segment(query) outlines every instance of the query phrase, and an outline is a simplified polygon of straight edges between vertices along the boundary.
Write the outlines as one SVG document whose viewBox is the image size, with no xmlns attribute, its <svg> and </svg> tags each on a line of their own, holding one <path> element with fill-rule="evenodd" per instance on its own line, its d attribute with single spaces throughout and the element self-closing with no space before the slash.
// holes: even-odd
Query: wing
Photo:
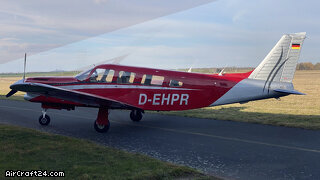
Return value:
<svg viewBox="0 0 320 180">
<path fill-rule="evenodd" d="M 16 91 L 20 91 L 33 93 L 45 96 L 53 97 L 70 101 L 74 102 L 88 105 L 92 106 L 96 106 L 100 107 L 101 106 L 113 108 L 134 109 L 140 109 L 131 105 L 108 98 L 100 96 L 82 92 L 71 90 L 64 89 L 59 87 L 49 85 L 40 83 L 36 83 L 24 82 L 21 80 L 10 86 L 11 89 Z"/>
</svg>

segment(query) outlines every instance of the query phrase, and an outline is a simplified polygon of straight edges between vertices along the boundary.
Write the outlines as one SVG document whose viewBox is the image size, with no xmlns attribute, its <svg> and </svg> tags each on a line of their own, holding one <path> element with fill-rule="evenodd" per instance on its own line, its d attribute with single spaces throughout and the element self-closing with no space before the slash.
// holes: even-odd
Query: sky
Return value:
<svg viewBox="0 0 320 180">
<path fill-rule="evenodd" d="M 307 32 L 307 38 L 303 46 L 299 62 L 320 62 L 320 57 L 317 44 L 320 40 L 320 14 L 316 8 L 320 6 L 320 2 L 313 0 L 304 1 L 292 0 L 234 0 L 202 1 L 197 4 L 187 1 L 161 1 L 129 1 L 121 0 L 116 2 L 111 0 L 92 0 L 90 6 L 84 3 L 78 4 L 66 14 L 58 11 L 67 11 L 73 1 L 62 1 L 67 3 L 49 4 L 53 1 L 45 1 L 50 9 L 30 11 L 37 8 L 37 0 L 32 0 L 27 11 L 16 8 L 11 8 L 11 14 L 17 14 L 18 24 L 10 23 L 3 10 L 5 8 L 0 8 L 0 24 L 7 26 L 0 31 L 0 73 L 9 72 L 23 72 L 23 54 L 25 49 L 29 55 L 27 59 L 27 71 L 34 71 L 77 70 L 100 62 L 119 57 L 123 57 L 121 64 L 126 65 L 170 69 L 196 67 L 222 67 L 229 66 L 254 67 L 259 64 L 280 38 L 284 34 L 298 32 Z M 35 23 L 22 23 L 25 17 L 31 18 Z M 90 8 L 95 5 L 100 7 L 94 11 Z M 17 6 L 17 4 L 8 3 L 13 7 Z M 27 27 L 27 34 L 22 30 Z M 16 46 L 19 46 L 19 50 L 15 51 Z M 130 2 L 134 4 L 125 3 Z"/>
</svg>

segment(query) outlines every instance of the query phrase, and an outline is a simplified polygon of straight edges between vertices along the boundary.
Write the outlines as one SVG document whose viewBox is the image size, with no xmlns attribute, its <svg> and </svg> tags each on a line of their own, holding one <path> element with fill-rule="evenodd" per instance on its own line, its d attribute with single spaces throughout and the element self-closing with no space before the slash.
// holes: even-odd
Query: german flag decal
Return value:
<svg viewBox="0 0 320 180">
<path fill-rule="evenodd" d="M 300 49 L 300 44 L 292 44 L 292 49 Z"/>
</svg>

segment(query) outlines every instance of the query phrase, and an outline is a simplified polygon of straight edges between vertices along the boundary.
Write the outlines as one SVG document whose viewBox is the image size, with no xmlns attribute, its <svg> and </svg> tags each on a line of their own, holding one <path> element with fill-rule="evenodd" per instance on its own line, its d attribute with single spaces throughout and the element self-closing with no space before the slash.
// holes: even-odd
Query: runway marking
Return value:
<svg viewBox="0 0 320 180">
<path fill-rule="evenodd" d="M 186 134 L 200 136 L 208 137 L 212 138 L 225 140 L 252 144 L 263 145 L 268 146 L 281 148 L 295 150 L 304 151 L 309 152 L 320 153 L 320 150 L 315 149 L 311 149 L 298 147 L 282 145 L 269 143 L 244 139 L 239 138 L 227 137 L 216 135 L 207 134 L 203 133 L 178 130 L 167 128 L 156 127 L 152 126 L 137 124 L 132 124 L 116 121 L 110 120 L 111 122 L 130 126 L 141 127 L 154 129 L 161 130 L 169 132 L 172 132 Z M 72 115 L 66 115 L 64 114 L 51 112 L 52 114 L 61 115 L 59 116 L 73 117 L 92 120 L 92 118 L 80 116 Z M 0 107 L 7 108 L 23 110 L 36 112 L 40 112 L 32 109 L 21 108 L 6 106 L 0 106 Z"/>
</svg>

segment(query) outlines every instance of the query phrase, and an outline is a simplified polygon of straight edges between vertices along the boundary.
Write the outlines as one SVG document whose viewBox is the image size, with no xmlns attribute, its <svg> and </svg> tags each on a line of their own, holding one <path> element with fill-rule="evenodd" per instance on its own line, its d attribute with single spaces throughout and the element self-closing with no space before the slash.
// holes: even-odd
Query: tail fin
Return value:
<svg viewBox="0 0 320 180">
<path fill-rule="evenodd" d="M 296 68 L 297 63 L 300 55 L 300 51 L 304 40 L 306 36 L 305 31 L 300 33 L 288 34 L 282 36 L 278 42 L 265 58 L 254 71 L 250 74 L 249 79 L 255 79 L 264 80 L 269 83 L 269 87 L 272 82 L 286 82 L 291 83 L 293 79 Z"/>
</svg>

